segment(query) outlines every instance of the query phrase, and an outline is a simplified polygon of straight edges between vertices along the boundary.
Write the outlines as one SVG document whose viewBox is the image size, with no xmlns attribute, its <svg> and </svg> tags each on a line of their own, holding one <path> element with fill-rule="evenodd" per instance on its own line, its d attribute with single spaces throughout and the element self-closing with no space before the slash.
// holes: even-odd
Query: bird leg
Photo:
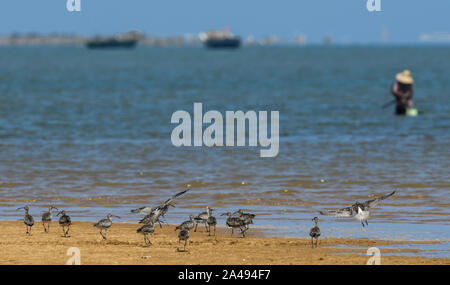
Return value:
<svg viewBox="0 0 450 285">
<path fill-rule="evenodd" d="M 242 237 L 244 238 L 245 237 L 245 233 L 247 230 L 245 227 L 243 228 L 239 228 L 241 229 Z"/>
<path fill-rule="evenodd" d="M 367 219 L 365 220 L 367 227 L 368 225 L 368 220 Z"/>
<path fill-rule="evenodd" d="M 47 233 L 47 230 L 44 222 L 42 223 L 44 228 L 44 232 Z"/>
<path fill-rule="evenodd" d="M 186 251 L 186 245 L 188 240 L 186 239 L 185 238 L 184 251 Z"/>
<path fill-rule="evenodd" d="M 144 241 L 146 247 L 147 245 L 147 237 L 144 233 Z"/>
<path fill-rule="evenodd" d="M 149 238 L 148 235 L 149 234 L 145 235 L 146 241 L 147 246 L 153 245 L 152 244 L 152 243 Z"/>
<path fill-rule="evenodd" d="M 198 223 L 196 221 L 196 223 L 194 231 L 195 233 L 197 230 Z"/>
<path fill-rule="evenodd" d="M 208 233 L 209 231 L 209 230 L 207 226 L 207 222 L 204 222 L 205 228 Z"/>
</svg>

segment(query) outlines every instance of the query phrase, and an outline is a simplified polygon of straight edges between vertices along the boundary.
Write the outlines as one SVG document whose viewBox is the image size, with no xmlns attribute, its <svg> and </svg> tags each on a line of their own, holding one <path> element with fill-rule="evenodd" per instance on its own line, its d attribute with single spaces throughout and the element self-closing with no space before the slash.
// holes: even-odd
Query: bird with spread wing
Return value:
<svg viewBox="0 0 450 285">
<path fill-rule="evenodd" d="M 160 218 L 164 219 L 164 215 L 166 214 L 169 209 L 170 206 L 175 207 L 171 202 L 178 197 L 184 194 L 190 190 L 191 189 L 187 189 L 187 190 L 182 191 L 172 196 L 163 203 L 160 205 L 156 207 L 142 207 L 137 209 L 131 210 L 131 213 L 140 214 L 142 214 L 147 215 L 139 222 L 145 224 L 149 223 L 153 223 L 153 224 L 158 222 L 161 227 L 161 222 Z"/>
<path fill-rule="evenodd" d="M 363 227 L 368 226 L 368 220 L 370 212 L 370 208 L 374 207 L 382 201 L 390 197 L 396 193 L 394 190 L 392 193 L 376 198 L 367 201 L 363 203 L 357 202 L 351 206 L 336 210 L 323 211 L 319 211 L 320 215 L 339 217 L 354 217 L 362 223 Z"/>
</svg>

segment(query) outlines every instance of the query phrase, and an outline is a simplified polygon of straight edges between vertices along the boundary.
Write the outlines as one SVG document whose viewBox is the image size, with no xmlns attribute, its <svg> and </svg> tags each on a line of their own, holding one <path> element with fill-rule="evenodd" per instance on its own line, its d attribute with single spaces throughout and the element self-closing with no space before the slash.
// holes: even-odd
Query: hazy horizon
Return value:
<svg viewBox="0 0 450 285">
<path fill-rule="evenodd" d="M 301 1 L 287 0 L 280 4 L 267 0 L 249 0 L 244 2 L 235 0 L 222 1 L 197 0 L 187 3 L 181 0 L 174 0 L 163 2 L 150 1 L 134 3 L 115 2 L 104 0 L 91 1 L 82 0 L 82 11 L 69 13 L 66 9 L 66 1 L 32 2 L 20 0 L 2 2 L 0 13 L 0 35 L 9 35 L 13 33 L 70 34 L 85 36 L 112 34 L 133 30 L 157 37 L 181 35 L 196 35 L 201 31 L 229 27 L 232 32 L 245 38 L 251 36 L 258 38 L 266 36 L 275 36 L 281 39 L 291 39 L 300 35 L 305 36 L 309 44 L 321 42 L 325 36 L 330 36 L 334 43 L 342 44 L 349 43 L 359 44 L 387 42 L 392 44 L 407 43 L 418 43 L 420 34 L 448 34 L 450 30 L 450 23 L 447 19 L 447 15 L 450 10 L 450 1 L 436 0 L 432 4 L 417 0 L 402 0 L 392 1 L 382 0 L 382 12 L 369 12 L 366 8 L 366 0 L 358 0 L 342 2 L 330 0 L 316 1 Z"/>
</svg>

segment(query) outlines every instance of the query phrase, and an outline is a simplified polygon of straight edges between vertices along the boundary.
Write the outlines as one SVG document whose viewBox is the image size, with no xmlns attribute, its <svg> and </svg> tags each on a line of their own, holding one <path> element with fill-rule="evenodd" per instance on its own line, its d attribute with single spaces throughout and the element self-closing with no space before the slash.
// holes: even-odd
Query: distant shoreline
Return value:
<svg viewBox="0 0 450 285">
<path fill-rule="evenodd" d="M 20 33 L 22 34 L 0 35 L 0 47 L 5 46 L 81 46 L 85 45 L 87 41 L 94 38 L 90 36 L 83 36 L 71 34 L 48 34 Z M 318 42 L 304 43 L 299 44 L 297 41 L 284 41 L 276 42 L 264 41 L 260 43 L 248 43 L 244 42 L 243 45 L 247 47 L 270 46 L 281 47 L 285 46 L 292 47 L 337 47 L 341 46 L 364 47 L 405 47 L 403 46 L 416 47 L 426 46 L 435 47 L 450 46 L 450 41 L 423 41 L 415 42 L 393 43 L 386 43 L 374 42 L 360 43 L 356 42 L 352 43 L 336 43 L 326 44 Z M 149 35 L 145 35 L 140 38 L 139 43 L 140 46 L 176 47 L 203 47 L 202 41 L 194 37 L 187 38 L 183 36 L 154 37 Z"/>
</svg>

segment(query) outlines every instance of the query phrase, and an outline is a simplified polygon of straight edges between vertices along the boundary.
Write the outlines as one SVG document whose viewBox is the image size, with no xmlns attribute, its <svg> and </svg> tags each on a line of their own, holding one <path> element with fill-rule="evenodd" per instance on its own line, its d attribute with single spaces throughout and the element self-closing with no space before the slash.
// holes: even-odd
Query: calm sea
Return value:
<svg viewBox="0 0 450 285">
<path fill-rule="evenodd" d="M 213 51 L 200 48 L 138 48 L 134 50 L 94 51 L 79 47 L 0 47 L 0 219 L 19 219 L 24 213 L 15 209 L 28 203 L 37 218 L 49 203 L 65 209 L 77 220 L 98 220 L 109 212 L 123 217 L 123 221 L 139 219 L 128 211 L 138 206 L 158 204 L 177 191 L 192 188 L 165 217 L 171 223 L 182 222 L 189 214 L 202 211 L 206 205 L 212 206 L 218 214 L 243 208 L 258 214 L 254 226 L 274 235 L 306 236 L 317 210 L 342 207 L 396 189 L 398 193 L 374 210 L 367 231 L 355 220 L 320 217 L 324 236 L 369 237 L 392 239 L 429 239 L 450 240 L 450 184 L 449 179 L 450 143 L 450 47 L 330 47 L 309 46 L 305 47 L 258 47 L 229 51 Z M 280 112 L 280 148 L 277 158 L 259 158 L 259 148 L 240 147 L 230 148 L 185 147 L 177 148 L 171 145 L 170 134 L 175 125 L 170 123 L 172 112 L 185 110 L 193 114 L 193 102 L 203 102 L 203 110 L 234 111 L 263 110 Z M 392 106 L 383 110 L 380 106 L 392 99 L 390 88 L 395 74 L 406 68 L 411 69 L 416 82 L 414 100 L 421 113 L 418 117 L 396 117 Z M 448 244 L 442 248 L 448 254 Z"/>
</svg>

